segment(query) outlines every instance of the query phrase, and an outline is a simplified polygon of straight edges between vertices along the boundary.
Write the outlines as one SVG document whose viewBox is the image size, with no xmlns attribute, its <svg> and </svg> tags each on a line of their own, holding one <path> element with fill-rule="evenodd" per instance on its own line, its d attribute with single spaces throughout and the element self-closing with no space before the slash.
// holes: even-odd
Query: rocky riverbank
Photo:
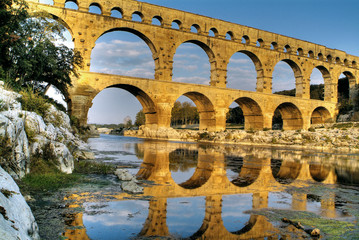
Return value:
<svg viewBox="0 0 359 240">
<path fill-rule="evenodd" d="M 57 109 L 52 105 L 48 104 L 46 113 L 42 116 L 34 112 L 23 110 L 21 102 L 23 95 L 4 89 L 0 81 L 0 193 L 0 238 L 5 237 L 4 239 L 38 239 L 39 237 L 37 225 L 29 207 L 20 192 L 18 187 L 13 179 L 20 179 L 30 172 L 32 166 L 31 162 L 35 159 L 41 158 L 48 162 L 51 155 L 51 162 L 62 172 L 70 174 L 74 169 L 74 161 L 81 159 L 88 159 L 95 158 L 88 145 L 77 136 L 75 130 L 71 127 L 69 115 Z"/>
<path fill-rule="evenodd" d="M 206 142 L 228 144 L 242 144 L 251 145 L 274 146 L 282 146 L 300 149 L 334 149 L 342 151 L 359 151 L 359 123 L 339 123 L 335 124 L 328 124 L 318 125 L 307 130 L 299 130 L 283 131 L 279 130 L 257 131 L 233 130 L 227 130 L 219 132 L 210 132 L 202 130 L 198 131 L 190 130 L 180 130 L 163 128 L 156 130 L 152 130 L 143 126 L 140 127 L 139 130 L 126 130 L 124 133 L 125 136 L 129 136 L 145 138 L 161 139 L 190 142 Z"/>
</svg>

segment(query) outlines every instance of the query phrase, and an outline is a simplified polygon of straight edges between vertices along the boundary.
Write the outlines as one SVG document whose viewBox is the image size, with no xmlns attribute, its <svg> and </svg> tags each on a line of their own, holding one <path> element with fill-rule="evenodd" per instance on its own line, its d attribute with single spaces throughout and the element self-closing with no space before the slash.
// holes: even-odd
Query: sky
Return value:
<svg viewBox="0 0 359 240">
<path fill-rule="evenodd" d="M 248 26 L 311 42 L 347 52 L 352 55 L 359 56 L 359 0 L 353 0 L 250 0 L 153 0 L 144 0 L 144 2 L 177 9 Z M 136 36 L 126 32 L 113 32 L 104 35 L 98 39 L 91 55 L 91 71 L 147 78 L 154 78 L 154 65 L 151 52 L 146 44 Z M 127 115 L 134 121 L 136 113 L 142 109 L 137 99 L 123 89 L 105 89 L 94 98 L 88 117 L 88 123 L 121 123 Z M 174 57 L 173 81 L 202 84 L 209 85 L 210 69 L 208 58 L 204 51 L 194 44 L 186 43 L 179 46 Z M 253 63 L 246 55 L 237 52 L 231 59 L 228 65 L 227 87 L 244 90 L 255 91 L 256 79 L 256 74 Z M 291 89 L 295 87 L 294 75 L 292 69 L 285 62 L 281 62 L 276 65 L 273 75 L 273 91 Z M 314 70 L 311 77 L 311 84 L 323 83 L 322 77 L 318 70 Z M 181 96 L 180 101 L 190 100 Z M 97 12 L 96 8 L 91 8 L 90 11 Z"/>
</svg>

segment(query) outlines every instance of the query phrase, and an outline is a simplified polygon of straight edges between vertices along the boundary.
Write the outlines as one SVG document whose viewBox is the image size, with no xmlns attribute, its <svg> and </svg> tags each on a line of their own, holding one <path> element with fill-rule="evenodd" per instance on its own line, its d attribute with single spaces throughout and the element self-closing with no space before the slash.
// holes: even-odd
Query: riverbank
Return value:
<svg viewBox="0 0 359 240">
<path fill-rule="evenodd" d="M 249 130 L 228 130 L 217 132 L 210 132 L 203 130 L 185 130 L 161 128 L 157 130 L 152 130 L 143 126 L 136 130 L 128 130 L 124 131 L 124 136 L 167 140 L 189 142 L 202 142 L 226 144 L 252 145 L 261 146 L 266 146 L 283 147 L 299 149 L 335 150 L 349 152 L 359 152 L 359 123 L 351 122 L 339 123 L 318 125 L 307 130 L 289 130 L 285 131 L 279 130 L 255 131 Z"/>
</svg>

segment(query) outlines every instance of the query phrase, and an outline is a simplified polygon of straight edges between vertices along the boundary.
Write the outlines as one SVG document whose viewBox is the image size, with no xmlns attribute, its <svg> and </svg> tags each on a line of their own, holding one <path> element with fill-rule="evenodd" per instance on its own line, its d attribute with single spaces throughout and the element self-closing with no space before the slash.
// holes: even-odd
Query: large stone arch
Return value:
<svg viewBox="0 0 359 240">
<path fill-rule="evenodd" d="M 215 54 L 211 48 L 205 43 L 201 41 L 193 39 L 188 39 L 190 40 L 186 40 L 178 42 L 178 43 L 174 49 L 174 53 L 173 51 L 171 58 L 172 63 L 174 60 L 174 56 L 180 46 L 185 43 L 190 43 L 198 46 L 205 52 L 208 57 L 210 65 L 210 85 L 215 85 L 215 83 L 217 79 L 216 73 L 217 71 L 217 64 L 215 56 Z M 173 73 L 174 72 L 170 73 L 173 74 Z"/>
<path fill-rule="evenodd" d="M 284 62 L 288 64 L 291 68 L 293 71 L 295 79 L 295 86 L 296 92 L 295 96 L 298 97 L 304 97 L 308 83 L 305 82 L 303 76 L 303 72 L 299 65 L 294 61 L 290 59 L 282 59 L 276 63 L 275 64 L 273 67 L 272 75 L 274 71 L 274 67 L 280 62 Z"/>
<path fill-rule="evenodd" d="M 235 100 L 235 101 L 239 106 L 242 110 L 244 117 L 244 128 L 247 130 L 251 129 L 255 130 L 259 130 L 263 129 L 264 124 L 263 115 L 261 108 L 258 103 L 254 100 L 248 97 L 241 97 Z"/>
<path fill-rule="evenodd" d="M 325 66 L 321 65 L 320 65 L 313 68 L 312 70 L 313 72 L 314 68 L 318 69 L 321 73 L 324 80 L 324 101 L 330 101 L 330 98 L 331 100 L 333 96 L 331 89 L 332 79 L 331 75 L 329 71 Z"/>
<path fill-rule="evenodd" d="M 349 100 L 353 102 L 357 95 L 358 94 L 356 88 L 357 82 L 357 78 L 355 76 L 351 71 L 346 70 L 342 72 L 348 79 L 349 83 Z"/>
<path fill-rule="evenodd" d="M 154 61 L 155 65 L 155 76 L 154 76 L 156 79 L 156 69 L 160 68 L 159 67 L 159 58 L 157 48 L 152 40 L 145 34 L 140 31 L 133 28 L 124 27 L 120 27 L 118 28 L 114 28 L 108 29 L 103 32 L 98 36 L 97 37 L 94 43 L 94 44 L 93 48 L 96 47 L 96 43 L 95 42 L 102 36 L 108 33 L 113 32 L 119 31 L 126 32 L 133 34 L 143 40 L 149 48 L 152 54 L 152 57 Z"/>
<path fill-rule="evenodd" d="M 283 123 L 283 130 L 294 130 L 303 129 L 303 119 L 302 114 L 297 106 L 292 103 L 288 102 L 285 102 L 281 104 L 275 109 L 279 111 L 282 117 Z"/>
<path fill-rule="evenodd" d="M 332 117 L 329 111 L 324 107 L 318 107 L 312 112 L 311 117 L 311 124 L 321 124 L 329 122 L 332 120 Z"/>
<path fill-rule="evenodd" d="M 200 122 L 199 125 L 199 129 L 202 130 L 207 130 L 212 131 L 217 128 L 216 127 L 216 115 L 215 108 L 212 102 L 207 96 L 202 93 L 189 91 L 182 94 L 181 96 L 183 95 L 187 97 L 193 101 L 197 108 L 199 115 Z"/>
</svg>

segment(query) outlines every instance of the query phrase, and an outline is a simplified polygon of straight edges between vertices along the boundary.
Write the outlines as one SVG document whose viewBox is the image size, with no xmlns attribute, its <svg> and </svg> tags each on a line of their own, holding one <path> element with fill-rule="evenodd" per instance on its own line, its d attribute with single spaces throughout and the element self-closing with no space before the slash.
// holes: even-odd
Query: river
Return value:
<svg viewBox="0 0 359 240">
<path fill-rule="evenodd" d="M 150 140 L 102 134 L 100 138 L 92 138 L 88 141 L 96 156 L 96 161 L 103 162 L 127 169 L 132 174 L 136 175 L 144 189 L 143 194 L 134 194 L 123 192 L 115 176 L 92 177 L 108 183 L 88 185 L 84 187 L 68 190 L 66 197 L 66 208 L 73 211 L 66 215 L 66 230 L 61 234 L 69 239 L 146 239 L 150 238 L 177 239 L 303 239 L 311 237 L 301 228 L 308 229 L 319 228 L 322 239 L 359 239 L 358 219 L 359 215 L 359 155 L 333 152 L 304 151 L 274 148 L 265 148 L 235 145 L 216 145 Z M 282 218 L 290 219 L 290 223 Z"/>
</svg>

